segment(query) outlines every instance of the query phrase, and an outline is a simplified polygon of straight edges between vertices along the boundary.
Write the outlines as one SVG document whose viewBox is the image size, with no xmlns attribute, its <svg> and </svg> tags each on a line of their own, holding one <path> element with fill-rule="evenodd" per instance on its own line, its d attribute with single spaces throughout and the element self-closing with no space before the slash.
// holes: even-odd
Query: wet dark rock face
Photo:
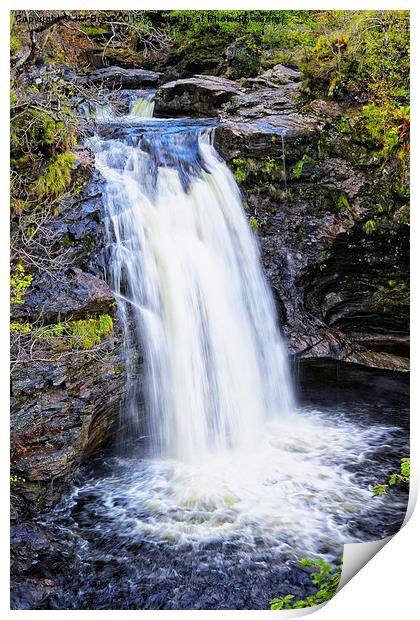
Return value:
<svg viewBox="0 0 420 620">
<path fill-rule="evenodd" d="M 109 339 L 88 353 L 64 351 L 54 355 L 51 347 L 37 352 L 37 361 L 32 360 L 17 364 L 13 374 L 12 414 L 11 418 L 12 432 L 12 471 L 25 481 L 13 484 L 13 494 L 21 497 L 28 502 L 24 512 L 29 514 L 43 508 L 59 496 L 62 487 L 66 486 L 78 465 L 106 439 L 118 413 L 124 385 L 124 371 L 114 337 Z M 14 517 L 19 517 L 17 509 Z"/>
<path fill-rule="evenodd" d="M 247 80 L 241 92 L 224 105 L 219 116 L 221 122 L 215 132 L 215 146 L 230 166 L 243 192 L 245 206 L 259 238 L 264 267 L 275 294 L 280 320 L 292 354 L 307 357 L 326 357 L 397 370 L 407 370 L 409 364 L 399 343 L 408 337 L 408 284 L 409 226 L 398 223 L 402 202 L 397 193 L 391 191 L 382 173 L 375 154 L 364 145 L 353 142 L 337 129 L 338 119 L 343 112 L 335 103 L 315 102 L 308 106 L 302 96 L 298 72 L 278 66 L 256 78 Z M 392 213 L 388 222 L 367 233 L 364 224 L 376 215 L 377 206 Z"/>
<path fill-rule="evenodd" d="M 34 524 L 31 519 L 56 504 L 68 489 L 78 466 L 109 438 L 111 430 L 118 417 L 126 385 L 126 370 L 123 362 L 121 333 L 115 299 L 104 278 L 107 253 L 101 199 L 101 180 L 95 175 L 82 191 L 60 207 L 60 212 L 48 224 L 49 250 L 62 261 L 53 270 L 41 269 L 33 273 L 33 281 L 25 296 L 25 303 L 13 309 L 15 316 L 38 327 L 46 327 L 65 321 L 76 321 L 107 314 L 114 319 L 114 329 L 90 350 L 74 350 L 69 342 L 59 338 L 45 339 L 20 347 L 19 341 L 12 353 L 11 390 L 11 568 L 14 605 L 20 609 L 28 608 L 28 600 L 32 608 L 52 590 L 53 580 L 37 575 L 36 564 L 47 557 L 52 568 L 64 561 L 56 542 L 58 534 Z M 92 175 L 91 156 L 83 149 L 79 154 L 77 174 L 87 181 Z"/>
<path fill-rule="evenodd" d="M 376 406 L 379 411 L 382 405 L 393 409 L 395 417 L 394 421 L 388 414 L 384 417 L 388 423 L 397 425 L 401 424 L 405 425 L 408 421 L 406 414 L 409 409 L 409 373 L 368 367 L 369 366 L 326 358 L 318 359 L 297 359 L 293 369 L 295 378 L 296 388 L 300 399 L 302 403 L 330 406 L 334 406 L 338 403 L 360 403 L 366 405 Z M 404 412 L 402 416 L 398 414 Z"/>
</svg>

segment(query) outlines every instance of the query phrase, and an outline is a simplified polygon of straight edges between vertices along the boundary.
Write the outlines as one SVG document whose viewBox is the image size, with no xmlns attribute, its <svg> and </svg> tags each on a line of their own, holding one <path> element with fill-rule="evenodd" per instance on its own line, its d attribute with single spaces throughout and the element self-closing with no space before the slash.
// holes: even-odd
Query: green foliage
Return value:
<svg viewBox="0 0 420 620">
<path fill-rule="evenodd" d="M 266 27 L 276 21 L 276 26 L 269 26 L 273 29 L 278 29 L 285 25 L 292 14 L 299 13 L 295 11 L 270 11 L 269 16 L 266 11 L 250 10 L 219 10 L 215 11 L 203 10 L 173 10 L 164 12 L 163 17 L 169 24 L 176 41 L 181 44 L 210 35 L 216 35 L 228 43 L 240 38 L 252 39 L 256 37 L 260 39 L 266 31 Z"/>
<path fill-rule="evenodd" d="M 374 294 L 373 299 L 374 304 L 382 311 L 394 312 L 395 310 L 404 306 L 409 306 L 410 302 L 410 295 L 408 285 L 404 282 L 398 283 L 394 280 L 390 280 L 386 284 L 379 286 L 377 292 Z"/>
<path fill-rule="evenodd" d="M 380 496 L 387 492 L 388 486 L 389 485 L 383 484 L 378 484 L 374 486 L 373 486 L 372 490 L 373 494 L 374 497 Z"/>
<path fill-rule="evenodd" d="M 64 338 L 68 340 L 71 347 L 77 349 L 89 350 L 101 342 L 104 337 L 113 331 L 113 320 L 111 316 L 105 314 L 95 318 L 91 318 L 75 321 L 71 321 L 48 326 L 41 331 L 39 337 L 44 339 L 59 338 Z"/>
<path fill-rule="evenodd" d="M 68 151 L 76 145 L 83 129 L 80 117 L 76 113 L 77 101 L 74 97 L 75 93 L 71 84 L 63 79 L 61 71 L 49 66 L 43 73 L 41 84 L 22 82 L 17 75 L 11 86 L 10 107 L 11 116 L 10 133 L 12 179 L 11 191 L 13 200 L 23 201 L 34 207 L 47 201 L 49 197 L 56 198 L 68 179 L 67 169 L 71 156 Z M 25 184 L 12 182 L 18 176 L 24 176 Z M 62 170 L 58 171 L 53 167 L 56 163 Z M 47 194 L 51 185 L 53 191 L 52 195 Z"/>
<path fill-rule="evenodd" d="M 357 113 L 352 128 L 345 118 L 338 123 L 338 130 L 355 135 L 355 139 L 376 149 L 385 162 L 396 157 L 401 178 L 406 181 L 408 173 L 409 109 L 409 11 L 384 11 L 344 11 L 324 12 L 324 17 L 317 19 L 319 36 L 299 57 L 299 64 L 309 81 L 311 94 L 338 99 L 352 98 L 367 102 Z"/>
<path fill-rule="evenodd" d="M 256 231 L 257 230 L 262 226 L 261 222 L 254 216 L 252 216 L 249 220 L 250 227 L 254 230 Z"/>
<path fill-rule="evenodd" d="M 11 303 L 14 304 L 21 305 L 25 303 L 23 297 L 25 293 L 30 286 L 32 282 L 33 278 L 31 274 L 26 274 L 24 266 L 19 263 L 14 269 L 11 275 L 10 281 Z"/>
<path fill-rule="evenodd" d="M 314 32 L 317 27 L 317 22 L 313 11 L 283 11 L 288 14 L 284 18 L 282 26 L 275 24 L 266 24 L 261 40 L 265 48 L 289 48 L 289 59 L 287 53 L 283 57 L 283 62 L 288 59 L 291 61 L 293 57 L 293 50 L 297 49 L 304 50 L 314 44 Z M 286 50 L 275 50 L 284 54 Z"/>
<path fill-rule="evenodd" d="M 337 211 L 345 210 L 350 212 L 351 214 L 352 210 L 350 203 L 344 193 L 341 193 L 338 199 L 336 207 Z"/>
<path fill-rule="evenodd" d="M 400 481 L 402 482 L 409 483 L 410 479 L 410 458 L 405 457 L 401 459 L 400 474 Z M 390 481 L 390 484 L 394 484 L 396 482 L 392 483 Z"/>
<path fill-rule="evenodd" d="M 33 330 L 33 325 L 30 323 L 20 323 L 14 322 L 10 324 L 10 328 L 11 334 L 16 335 L 21 335 L 29 333 Z"/>
<path fill-rule="evenodd" d="M 277 62 L 298 67 L 306 78 L 306 93 L 312 98 L 331 98 L 349 105 L 349 112 L 337 120 L 337 130 L 375 151 L 383 163 L 393 160 L 397 173 L 393 173 L 396 185 L 404 191 L 408 184 L 409 132 L 410 112 L 409 103 L 409 11 L 387 10 L 351 11 L 327 11 L 291 11 L 283 27 L 267 25 L 262 36 L 262 47 L 270 48 L 264 52 L 263 66 L 274 66 Z"/>
<path fill-rule="evenodd" d="M 401 484 L 409 486 L 410 482 L 410 458 L 405 457 L 401 459 L 400 472 L 395 472 L 390 475 L 388 480 L 388 484 L 377 484 L 372 487 L 372 492 L 375 497 L 381 496 L 387 492 L 388 492 L 389 486 L 392 486 Z"/>
<path fill-rule="evenodd" d="M 393 101 L 385 101 L 380 105 L 373 102 L 364 106 L 362 114 L 358 120 L 357 131 L 359 138 L 365 141 L 370 141 L 379 146 L 382 157 L 388 160 L 395 152 L 399 153 L 400 158 L 404 158 L 404 151 L 399 151 L 399 147 L 407 148 L 408 135 L 410 120 L 410 109 L 408 104 L 406 105 L 397 104 Z"/>
<path fill-rule="evenodd" d="M 348 92 L 355 94 L 363 92 L 370 95 L 378 103 L 389 97 L 407 101 L 408 95 L 407 81 L 409 76 L 409 11 L 384 11 L 326 11 L 318 13 L 315 26 L 311 27 L 312 38 L 304 55 L 300 56 L 301 67 L 311 82 L 312 86 L 330 97 L 339 97 Z"/>
<path fill-rule="evenodd" d="M 13 12 L 11 10 L 10 15 L 10 55 L 13 56 L 21 49 L 22 43 L 16 33 L 16 22 L 15 17 Z"/>
<path fill-rule="evenodd" d="M 251 167 L 248 160 L 245 158 L 235 158 L 232 160 L 233 170 L 233 174 L 237 182 L 241 182 L 245 181 L 251 171 Z"/>
<path fill-rule="evenodd" d="M 106 28 L 100 27 L 96 27 L 91 25 L 87 25 L 83 24 L 81 27 L 81 29 L 86 35 L 90 37 L 94 37 L 102 35 L 107 33 L 108 32 Z"/>
<path fill-rule="evenodd" d="M 257 159 L 242 157 L 232 159 L 232 167 L 235 180 L 240 183 L 246 181 L 250 176 L 257 177 L 261 180 L 268 182 L 281 179 L 283 173 L 283 161 L 272 157 L 266 157 L 261 159 Z"/>
<path fill-rule="evenodd" d="M 315 561 L 305 558 L 300 561 L 301 566 L 310 568 L 314 570 L 311 575 L 312 582 L 318 589 L 314 595 L 302 600 L 294 601 L 294 595 L 288 594 L 281 598 L 274 598 L 270 604 L 272 610 L 291 609 L 305 608 L 315 606 L 323 603 L 331 599 L 336 592 L 341 578 L 342 564 L 335 568 L 330 564 L 326 562 L 323 558 L 319 558 Z"/>
<path fill-rule="evenodd" d="M 21 162 L 26 167 L 29 161 L 28 155 L 49 157 L 54 156 L 56 152 L 64 152 L 77 144 L 77 119 L 74 112 L 65 105 L 65 93 L 61 92 L 55 83 L 55 91 L 50 95 L 57 97 L 59 109 L 55 114 L 53 110 L 54 103 L 50 101 L 45 107 L 40 103 L 34 102 L 41 97 L 36 87 L 27 88 L 24 99 L 12 90 L 11 95 L 11 162 L 13 168 L 19 169 Z"/>
<path fill-rule="evenodd" d="M 34 182 L 33 187 L 34 191 L 41 199 L 49 196 L 57 197 L 64 194 L 69 188 L 71 184 L 71 172 L 77 159 L 75 155 L 67 152 L 54 156 L 43 174 Z"/>
<path fill-rule="evenodd" d="M 272 51 L 278 44 L 280 33 L 284 33 L 290 24 L 306 18 L 310 11 L 273 10 L 269 11 L 251 10 L 174 10 L 163 12 L 161 26 L 168 31 L 175 42 L 176 53 L 182 56 L 195 67 L 210 67 L 220 74 L 224 74 L 235 79 L 257 75 L 260 64 L 269 49 L 270 57 L 267 67 L 272 61 Z M 236 44 L 235 52 L 232 58 L 227 59 L 223 54 L 232 43 Z M 276 54 L 281 50 L 275 50 Z"/>
<path fill-rule="evenodd" d="M 26 481 L 26 479 L 16 474 L 12 474 L 11 476 L 10 474 L 10 483 L 14 484 L 25 483 Z"/>
<path fill-rule="evenodd" d="M 304 154 L 302 158 L 291 168 L 293 176 L 297 179 L 301 177 L 305 164 L 311 163 L 313 160 L 309 155 L 305 154 Z"/>
<path fill-rule="evenodd" d="M 364 232 L 368 235 L 370 235 L 374 233 L 377 227 L 376 220 L 374 219 L 369 219 L 364 223 L 363 228 Z"/>
</svg>

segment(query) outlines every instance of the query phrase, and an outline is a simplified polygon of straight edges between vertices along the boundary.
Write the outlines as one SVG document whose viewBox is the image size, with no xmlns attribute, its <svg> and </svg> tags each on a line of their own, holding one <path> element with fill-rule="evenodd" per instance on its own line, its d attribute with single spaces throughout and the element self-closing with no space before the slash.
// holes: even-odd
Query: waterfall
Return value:
<svg viewBox="0 0 420 620">
<path fill-rule="evenodd" d="M 244 214 L 240 192 L 231 173 L 212 145 L 212 128 L 195 126 L 189 121 L 158 121 L 122 128 L 120 136 L 111 139 L 98 137 L 91 141 L 97 168 L 106 180 L 104 201 L 109 223 L 111 281 L 126 323 L 131 315 L 135 328 L 135 338 L 145 357 L 145 391 L 147 410 L 147 430 L 154 452 L 190 462 L 209 453 L 255 446 L 264 423 L 271 418 L 284 415 L 294 407 L 286 350 L 276 323 L 274 303 L 262 272 L 257 243 Z M 140 414 L 137 401 L 126 407 L 132 417 Z M 131 111 L 132 115 L 142 107 L 135 104 Z M 131 399 L 138 399 L 138 390 L 133 390 Z"/>
<path fill-rule="evenodd" d="M 142 91 L 137 91 L 134 95 L 130 103 L 129 110 L 129 115 L 142 118 L 149 118 L 153 117 L 154 105 L 154 92 Z"/>
<path fill-rule="evenodd" d="M 110 123 L 116 121 L 123 123 L 132 121 L 133 117 L 138 118 L 149 118 L 153 117 L 155 91 L 138 89 L 136 90 L 126 90 L 118 91 L 115 95 L 123 110 L 116 113 L 115 104 L 94 102 L 82 103 L 79 109 L 81 116 L 88 118 L 93 115 L 97 123 Z"/>
</svg>

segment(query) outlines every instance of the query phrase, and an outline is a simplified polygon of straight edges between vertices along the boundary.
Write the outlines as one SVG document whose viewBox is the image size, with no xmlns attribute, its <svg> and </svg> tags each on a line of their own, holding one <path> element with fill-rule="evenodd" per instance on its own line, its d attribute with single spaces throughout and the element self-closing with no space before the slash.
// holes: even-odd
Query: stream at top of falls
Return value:
<svg viewBox="0 0 420 620">
<path fill-rule="evenodd" d="M 62 591 L 50 599 L 51 608 L 94 609 L 239 609 L 268 608 L 271 597 L 292 592 L 299 597 L 312 591 L 308 573 L 296 567 L 299 558 L 322 556 L 337 564 L 345 542 L 377 539 L 397 530 L 404 517 L 407 496 L 398 493 L 388 498 L 373 498 L 371 488 L 407 449 L 406 434 L 395 407 L 350 404 L 329 408 L 299 406 L 294 395 L 286 348 L 278 325 L 272 296 L 263 274 L 257 241 L 249 227 L 236 181 L 212 144 L 213 120 L 154 119 L 152 97 L 131 98 L 127 115 L 116 116 L 108 106 L 97 112 L 98 130 L 87 142 L 95 155 L 96 168 L 104 180 L 104 208 L 109 247 L 109 280 L 116 297 L 125 340 L 128 375 L 127 396 L 118 430 L 125 451 L 106 453 L 81 471 L 72 493 L 43 520 L 55 527 L 73 567 L 71 577 L 62 577 Z M 133 350 L 140 352 L 145 367 L 142 375 L 133 361 Z"/>
</svg>

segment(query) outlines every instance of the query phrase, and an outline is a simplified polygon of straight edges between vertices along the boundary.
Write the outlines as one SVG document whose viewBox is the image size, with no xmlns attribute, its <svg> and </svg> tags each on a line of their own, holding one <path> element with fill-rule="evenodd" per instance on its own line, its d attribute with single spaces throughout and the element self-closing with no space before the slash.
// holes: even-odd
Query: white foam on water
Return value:
<svg viewBox="0 0 420 620">
<path fill-rule="evenodd" d="M 372 510 L 382 510 L 382 498 L 374 498 L 368 485 L 356 480 L 346 467 L 362 461 L 379 445 L 385 445 L 391 427 L 374 426 L 364 429 L 340 417 L 330 421 L 324 415 L 315 411 L 305 411 L 298 416 L 287 415 L 267 423 L 259 435 L 259 440 L 253 449 L 226 450 L 207 454 L 193 462 L 162 458 L 119 460 L 113 476 L 88 484 L 75 494 L 83 493 L 92 488 L 99 490 L 107 517 L 120 532 L 126 530 L 130 537 L 166 540 L 176 544 L 195 543 L 217 540 L 240 540 L 243 549 L 251 551 L 259 545 L 279 548 L 292 556 L 327 554 L 337 550 L 342 543 L 358 541 L 348 530 L 348 520 Z"/>
</svg>

